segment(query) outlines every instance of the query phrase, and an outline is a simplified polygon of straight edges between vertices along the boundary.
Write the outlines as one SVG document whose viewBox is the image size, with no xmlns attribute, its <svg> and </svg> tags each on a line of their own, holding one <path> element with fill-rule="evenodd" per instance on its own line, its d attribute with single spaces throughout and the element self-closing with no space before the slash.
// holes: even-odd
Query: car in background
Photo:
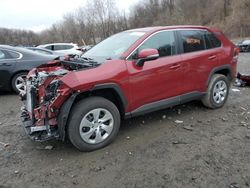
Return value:
<svg viewBox="0 0 250 188">
<path fill-rule="evenodd" d="M 19 47 L 15 47 L 4 45 L 0 45 L 0 90 L 5 91 L 9 91 L 13 90 L 18 93 L 23 92 L 25 89 L 25 84 L 26 76 L 31 69 L 55 59 L 58 56 L 50 55 L 40 54 L 24 48 Z"/>
<path fill-rule="evenodd" d="M 37 46 L 39 48 L 43 48 L 53 51 L 64 53 L 64 55 L 81 55 L 82 53 L 81 49 L 76 45 L 78 44 L 70 43 L 54 43 L 50 44 L 45 44 Z"/>
<path fill-rule="evenodd" d="M 236 45 L 239 47 L 240 48 L 240 52 L 250 52 L 250 39 L 246 39 L 248 40 L 244 40 Z"/>
<path fill-rule="evenodd" d="M 60 59 L 63 59 L 65 55 L 65 53 L 60 51 L 54 51 L 43 48 L 35 47 L 27 47 L 27 49 L 37 52 L 42 54 L 49 55 L 54 55 L 60 57 Z"/>
<path fill-rule="evenodd" d="M 88 45 L 79 47 L 83 53 L 84 52 L 85 52 L 91 49 L 94 45 Z"/>
</svg>

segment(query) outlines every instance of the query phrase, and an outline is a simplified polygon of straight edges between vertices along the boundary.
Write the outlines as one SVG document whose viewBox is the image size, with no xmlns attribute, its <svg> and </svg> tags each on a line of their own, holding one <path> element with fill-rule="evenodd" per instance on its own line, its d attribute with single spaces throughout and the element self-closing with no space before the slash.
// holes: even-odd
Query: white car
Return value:
<svg viewBox="0 0 250 188">
<path fill-rule="evenodd" d="M 52 43 L 50 44 L 45 44 L 37 46 L 39 48 L 43 48 L 48 49 L 54 51 L 59 51 L 65 55 L 81 55 L 82 53 L 82 52 L 77 45 L 78 44 L 70 43 Z"/>
</svg>

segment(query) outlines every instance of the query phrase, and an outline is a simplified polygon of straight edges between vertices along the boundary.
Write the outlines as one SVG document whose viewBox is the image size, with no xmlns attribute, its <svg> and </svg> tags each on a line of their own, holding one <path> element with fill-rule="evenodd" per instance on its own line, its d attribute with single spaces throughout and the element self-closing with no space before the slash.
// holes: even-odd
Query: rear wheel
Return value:
<svg viewBox="0 0 250 188">
<path fill-rule="evenodd" d="M 111 143 L 116 136 L 119 130 L 120 124 L 120 115 L 118 110 L 116 106 L 110 101 L 104 98 L 100 97 L 91 97 L 83 100 L 77 103 L 73 108 L 70 117 L 68 125 L 68 131 L 69 139 L 73 145 L 81 151 L 90 151 L 98 149 L 106 146 Z"/>
<path fill-rule="evenodd" d="M 17 93 L 24 92 L 26 89 L 26 80 L 27 72 L 23 72 L 16 74 L 12 79 L 11 85 L 12 83 L 12 89 Z"/>
<path fill-rule="evenodd" d="M 211 81 L 210 81 L 206 95 L 202 98 L 202 102 L 204 105 L 205 106 L 209 108 L 214 109 L 223 107 L 225 103 L 227 100 L 229 92 L 229 85 L 230 87 L 229 80 L 223 75 L 219 74 L 215 74 L 211 79 Z"/>
</svg>

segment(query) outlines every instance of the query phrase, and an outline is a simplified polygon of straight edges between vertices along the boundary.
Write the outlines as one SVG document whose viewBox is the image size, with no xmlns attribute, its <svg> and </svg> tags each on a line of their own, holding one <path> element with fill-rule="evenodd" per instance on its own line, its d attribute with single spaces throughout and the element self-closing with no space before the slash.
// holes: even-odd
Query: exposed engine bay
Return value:
<svg viewBox="0 0 250 188">
<path fill-rule="evenodd" d="M 26 132 L 33 140 L 40 141 L 45 141 L 50 139 L 59 137 L 58 130 L 58 121 L 57 117 L 60 111 L 63 101 L 74 93 L 75 91 L 61 81 L 61 78 L 69 73 L 69 72 L 82 70 L 96 67 L 100 64 L 89 59 L 83 58 L 73 58 L 69 57 L 63 61 L 55 60 L 46 64 L 40 66 L 30 71 L 27 77 L 26 86 L 26 92 L 20 94 L 21 100 L 24 101 L 24 105 L 22 108 L 21 118 L 22 118 Z"/>
</svg>

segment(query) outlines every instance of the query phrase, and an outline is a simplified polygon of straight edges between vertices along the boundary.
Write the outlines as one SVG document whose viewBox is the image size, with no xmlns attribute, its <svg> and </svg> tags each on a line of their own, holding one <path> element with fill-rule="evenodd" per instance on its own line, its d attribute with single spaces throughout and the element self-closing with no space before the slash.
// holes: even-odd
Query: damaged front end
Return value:
<svg viewBox="0 0 250 188">
<path fill-rule="evenodd" d="M 26 89 L 26 93 L 21 93 L 20 95 L 25 104 L 22 109 L 21 117 L 27 134 L 34 140 L 39 141 L 43 141 L 48 140 L 52 138 L 57 138 L 59 137 L 57 129 L 57 116 L 59 112 L 59 108 L 62 104 L 63 100 L 70 94 L 71 90 L 60 81 L 60 77 L 61 77 L 68 73 L 68 70 L 61 67 L 56 66 L 54 67 L 48 67 L 38 68 L 32 71 L 27 78 Z"/>
<path fill-rule="evenodd" d="M 58 125 L 60 124 L 66 124 L 66 120 L 63 114 L 59 116 L 62 110 L 60 109 L 68 103 L 64 101 L 66 101 L 72 97 L 76 96 L 76 92 L 60 79 L 72 71 L 75 71 L 89 67 L 80 62 L 62 61 L 55 60 L 55 61 L 49 63 L 41 66 L 33 70 L 28 74 L 26 84 L 26 92 L 20 94 L 21 99 L 24 103 L 24 105 L 21 109 L 21 118 L 23 122 L 24 128 L 26 132 L 33 140 L 38 141 L 44 141 L 49 140 L 55 138 L 63 140 L 65 136 L 60 129 Z"/>
</svg>

